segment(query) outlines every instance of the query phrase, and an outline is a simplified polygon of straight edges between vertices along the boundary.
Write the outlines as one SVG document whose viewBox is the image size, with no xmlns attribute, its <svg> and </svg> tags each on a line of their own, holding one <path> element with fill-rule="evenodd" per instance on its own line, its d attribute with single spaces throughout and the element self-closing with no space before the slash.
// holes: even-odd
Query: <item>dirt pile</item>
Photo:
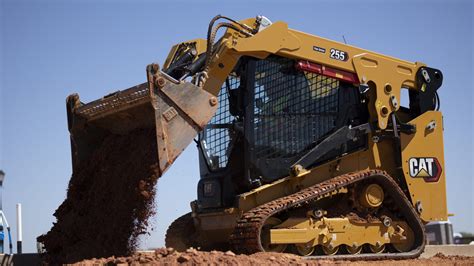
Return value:
<svg viewBox="0 0 474 266">
<path fill-rule="evenodd" d="M 127 257 L 113 257 L 81 261 L 81 262 L 74 265 L 82 265 L 86 266 L 93 265 L 158 265 L 174 265 L 178 264 L 197 265 L 251 265 L 274 264 L 286 265 L 291 264 L 295 264 L 299 262 L 305 262 L 302 258 L 298 256 L 290 254 L 286 254 L 265 252 L 249 255 L 237 255 L 231 251 L 224 252 L 218 251 L 205 252 L 199 251 L 193 248 L 189 248 L 186 252 L 179 252 L 175 251 L 171 248 L 161 248 L 151 252 L 135 253 L 134 255 Z"/>
<path fill-rule="evenodd" d="M 415 266 L 426 265 L 474 265 L 474 257 L 452 256 L 447 256 L 439 254 L 431 258 L 425 259 L 399 260 L 365 261 L 335 261 L 324 259 L 310 260 L 291 254 L 263 252 L 250 255 L 237 255 L 230 251 L 224 252 L 216 251 L 204 252 L 191 248 L 184 252 L 177 252 L 172 249 L 159 248 L 153 252 L 136 253 L 128 257 L 112 257 L 99 259 L 85 260 L 73 265 L 89 266 L 96 265 L 176 265 L 180 264 L 187 265 L 385 265 L 411 265 Z"/>
<path fill-rule="evenodd" d="M 153 130 L 137 130 L 128 135 L 111 135 L 104 140 L 101 146 L 94 152 L 90 158 L 74 169 L 69 184 L 66 198 L 54 213 L 57 221 L 48 233 L 37 238 L 43 243 L 47 251 L 45 260 L 51 263 L 70 263 L 89 258 L 108 257 L 114 255 L 128 255 L 135 250 L 137 237 L 142 234 L 146 233 L 148 218 L 154 214 L 154 207 L 155 185 L 158 179 L 156 144 L 153 140 L 156 138 Z"/>
</svg>

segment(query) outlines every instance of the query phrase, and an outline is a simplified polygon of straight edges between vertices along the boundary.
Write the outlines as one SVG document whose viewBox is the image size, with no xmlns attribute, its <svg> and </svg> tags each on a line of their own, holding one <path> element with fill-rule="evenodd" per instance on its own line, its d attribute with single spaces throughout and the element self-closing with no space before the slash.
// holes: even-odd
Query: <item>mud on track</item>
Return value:
<svg viewBox="0 0 474 266">
<path fill-rule="evenodd" d="M 43 242 L 48 253 L 44 259 L 51 263 L 73 263 L 84 259 L 114 256 L 126 256 L 135 250 L 138 235 L 146 233 L 148 218 L 154 214 L 154 207 L 155 187 L 158 177 L 155 135 L 154 130 L 137 130 L 125 136 L 113 135 L 106 137 L 99 148 L 92 155 L 89 160 L 85 161 L 74 170 L 68 186 L 67 197 L 54 213 L 57 221 L 48 233 L 37 238 L 39 242 Z"/>
</svg>

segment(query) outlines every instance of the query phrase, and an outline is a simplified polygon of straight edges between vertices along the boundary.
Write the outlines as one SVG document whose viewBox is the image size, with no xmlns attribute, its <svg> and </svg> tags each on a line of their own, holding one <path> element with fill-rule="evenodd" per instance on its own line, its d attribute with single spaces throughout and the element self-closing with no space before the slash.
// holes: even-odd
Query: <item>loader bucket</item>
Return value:
<svg viewBox="0 0 474 266">
<path fill-rule="evenodd" d="M 152 130 L 156 133 L 149 143 L 157 147 L 157 164 L 160 177 L 209 121 L 217 109 L 217 99 L 211 94 L 188 82 L 179 82 L 161 72 L 156 64 L 147 66 L 148 82 L 120 91 L 108 95 L 98 100 L 85 104 L 81 103 L 77 94 L 68 95 L 67 104 L 68 128 L 70 132 L 73 171 L 83 162 L 87 162 L 90 157 L 100 146 L 105 138 L 112 134 L 125 135 L 135 130 L 146 129 Z M 123 151 L 123 156 L 127 156 L 127 151 Z"/>
</svg>

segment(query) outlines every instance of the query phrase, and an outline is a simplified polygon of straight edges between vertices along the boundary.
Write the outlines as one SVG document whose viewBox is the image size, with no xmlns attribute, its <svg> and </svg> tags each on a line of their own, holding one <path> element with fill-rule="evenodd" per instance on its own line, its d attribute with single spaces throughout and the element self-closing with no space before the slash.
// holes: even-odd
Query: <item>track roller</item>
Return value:
<svg viewBox="0 0 474 266">
<path fill-rule="evenodd" d="M 363 246 L 362 245 L 358 245 L 355 243 L 351 246 L 347 245 L 345 246 L 346 250 L 349 254 L 360 254 L 362 251 Z"/>
</svg>

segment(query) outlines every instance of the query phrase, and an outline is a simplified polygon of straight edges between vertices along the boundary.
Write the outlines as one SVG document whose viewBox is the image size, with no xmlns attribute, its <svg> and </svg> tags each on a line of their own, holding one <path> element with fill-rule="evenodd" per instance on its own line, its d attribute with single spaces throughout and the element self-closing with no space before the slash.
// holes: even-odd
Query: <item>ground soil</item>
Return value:
<svg viewBox="0 0 474 266">
<path fill-rule="evenodd" d="M 138 236 L 147 232 L 148 218 L 154 214 L 154 205 L 155 187 L 158 177 L 156 148 L 155 136 L 154 130 L 137 130 L 127 135 L 110 135 L 103 140 L 102 144 L 91 156 L 88 160 L 81 162 L 74 170 L 68 186 L 67 197 L 54 213 L 57 220 L 47 234 L 38 237 L 38 241 L 43 243 L 47 252 L 44 260 L 52 264 L 65 263 L 71 263 L 90 258 L 130 255 L 135 249 Z"/>
<path fill-rule="evenodd" d="M 440 253 L 431 258 L 404 260 L 361 261 L 343 261 L 321 260 L 309 260 L 292 254 L 272 253 L 258 253 L 250 255 L 237 255 L 230 251 L 224 252 L 215 251 L 207 252 L 202 252 L 191 248 L 184 252 L 177 252 L 171 249 L 160 248 L 153 252 L 141 253 L 137 253 L 132 256 L 126 257 L 113 257 L 89 260 L 85 260 L 75 264 L 76 266 L 109 265 L 176 265 L 180 264 L 187 265 L 349 265 L 414 265 L 474 265 L 474 257 L 452 256 L 446 256 Z"/>
</svg>

